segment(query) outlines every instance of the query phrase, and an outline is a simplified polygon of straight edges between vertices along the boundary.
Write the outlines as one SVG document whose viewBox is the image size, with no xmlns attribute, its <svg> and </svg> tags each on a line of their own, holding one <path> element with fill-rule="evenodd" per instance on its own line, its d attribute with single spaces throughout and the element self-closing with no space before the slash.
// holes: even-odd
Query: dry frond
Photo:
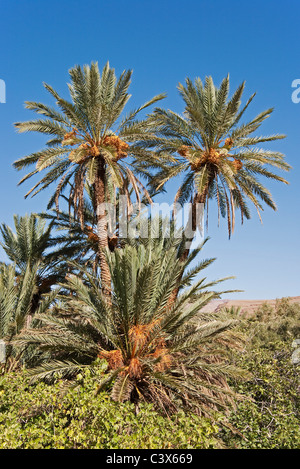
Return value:
<svg viewBox="0 0 300 469">
<path fill-rule="evenodd" d="M 92 228 L 88 227 L 88 231 L 89 231 L 88 235 L 88 239 L 92 242 L 98 243 L 99 239 L 98 235 L 97 234 L 93 232 Z"/>
<path fill-rule="evenodd" d="M 173 358 L 169 352 L 169 350 L 164 346 L 160 346 L 162 347 L 157 347 L 155 351 L 150 355 L 154 358 L 158 358 L 159 360 L 157 364 L 155 366 L 155 370 L 161 372 L 163 372 L 170 368 L 171 368 L 173 362 Z"/>
<path fill-rule="evenodd" d="M 135 358 L 131 358 L 127 370 L 128 373 L 130 378 L 133 378 L 138 379 L 142 377 L 143 373 L 142 365 L 139 359 L 140 358 L 133 357 Z"/>
<path fill-rule="evenodd" d="M 114 370 L 120 368 L 124 366 L 123 358 L 122 354 L 120 350 L 110 350 L 112 351 L 101 350 L 98 355 L 98 357 L 107 360 L 108 364 L 108 368 Z"/>
<path fill-rule="evenodd" d="M 136 325 L 132 327 L 129 331 L 129 337 L 134 347 L 134 350 L 143 348 L 146 344 L 149 339 L 150 335 L 155 327 L 160 323 L 161 319 L 162 318 L 154 320 L 151 323 L 142 325 Z"/>
</svg>

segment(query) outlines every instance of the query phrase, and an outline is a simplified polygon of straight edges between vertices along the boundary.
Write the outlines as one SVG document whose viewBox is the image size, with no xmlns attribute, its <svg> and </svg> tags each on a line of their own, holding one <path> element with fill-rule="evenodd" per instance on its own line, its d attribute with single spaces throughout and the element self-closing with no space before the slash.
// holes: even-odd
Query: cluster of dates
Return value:
<svg viewBox="0 0 300 469">
<path fill-rule="evenodd" d="M 209 148 L 209 150 L 194 149 L 186 145 L 182 145 L 177 151 L 180 155 L 189 160 L 191 169 L 194 171 L 199 171 L 205 164 L 209 163 L 216 166 L 223 160 L 231 157 L 234 159 L 229 161 L 235 172 L 239 171 L 243 167 L 243 163 L 238 159 L 233 157 L 229 152 L 234 144 L 233 140 L 230 138 L 226 138 L 224 142 L 224 146 L 220 148 Z"/>
</svg>

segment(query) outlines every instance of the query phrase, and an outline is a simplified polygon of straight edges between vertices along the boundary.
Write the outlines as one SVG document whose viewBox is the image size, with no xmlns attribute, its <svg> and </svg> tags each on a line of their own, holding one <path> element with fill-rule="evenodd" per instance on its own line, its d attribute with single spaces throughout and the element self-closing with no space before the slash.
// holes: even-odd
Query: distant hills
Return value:
<svg viewBox="0 0 300 469">
<path fill-rule="evenodd" d="M 241 313 L 247 312 L 251 314 L 253 312 L 257 309 L 264 304 L 267 304 L 271 306 L 275 306 L 277 299 L 267 300 L 232 300 L 214 300 L 207 305 L 203 309 L 204 311 L 213 312 L 224 307 L 228 308 L 233 307 L 241 307 Z M 293 297 L 287 297 L 291 303 L 300 303 L 300 296 Z"/>
</svg>

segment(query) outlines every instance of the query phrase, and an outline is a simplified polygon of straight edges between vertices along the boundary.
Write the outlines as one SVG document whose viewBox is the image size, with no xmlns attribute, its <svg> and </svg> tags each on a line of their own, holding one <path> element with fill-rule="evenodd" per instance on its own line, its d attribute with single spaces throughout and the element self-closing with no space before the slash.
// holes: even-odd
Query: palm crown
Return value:
<svg viewBox="0 0 300 469">
<path fill-rule="evenodd" d="M 184 85 L 179 84 L 178 89 L 185 103 L 184 116 L 157 107 L 151 118 L 160 138 L 161 168 L 152 181 L 156 188 L 162 187 L 171 178 L 184 172 L 184 179 L 176 195 L 176 202 L 183 203 L 191 199 L 195 202 L 207 204 L 210 198 L 217 200 L 219 215 L 227 216 L 229 236 L 234 228 L 236 207 L 240 210 L 242 219 L 251 217 L 247 204 L 247 199 L 253 203 L 259 214 L 263 207 L 263 202 L 275 210 L 276 206 L 268 189 L 263 186 L 259 180 L 261 176 L 286 183 L 287 181 L 267 167 L 289 170 L 290 166 L 284 160 L 284 155 L 276 151 L 270 151 L 256 146 L 262 143 L 284 138 L 284 135 L 258 136 L 252 135 L 271 114 L 273 109 L 266 110 L 247 123 L 239 123 L 255 94 L 250 97 L 245 106 L 241 108 L 241 99 L 246 83 L 241 84 L 229 100 L 229 75 L 222 82 L 218 89 L 215 85 L 211 77 L 207 77 L 204 84 L 198 77 L 193 84 L 189 78 Z M 141 164 L 140 169 L 145 169 L 145 165 Z"/>
<path fill-rule="evenodd" d="M 83 68 L 76 66 L 69 71 L 71 80 L 69 87 L 71 101 L 64 100 L 49 84 L 44 84 L 45 88 L 55 98 L 59 111 L 40 103 L 26 101 L 26 108 L 41 114 L 44 118 L 15 124 L 19 132 L 33 131 L 49 135 L 51 139 L 47 142 L 47 148 L 24 157 L 16 161 L 14 165 L 18 170 L 34 164 L 36 168 L 21 179 L 20 183 L 46 169 L 46 174 L 26 195 L 35 194 L 49 186 L 53 181 L 57 183 L 55 198 L 57 205 L 60 194 L 71 184 L 70 198 L 77 214 L 83 224 L 83 194 L 86 181 L 95 188 L 98 223 L 99 253 L 101 267 L 108 290 L 110 282 L 107 266 L 101 250 L 107 246 L 107 221 L 99 207 L 107 201 L 109 185 L 121 190 L 128 196 L 128 183 L 133 186 L 138 197 L 142 187 L 130 168 L 130 164 L 124 164 L 124 158 L 133 155 L 137 158 L 147 159 L 147 152 L 134 144 L 137 140 L 151 138 L 151 133 L 146 121 L 136 121 L 136 114 L 164 97 L 164 95 L 157 96 L 122 118 L 121 115 L 130 97 L 128 93 L 132 72 L 125 70 L 117 80 L 114 70 L 107 63 L 100 74 L 97 62 Z"/>
<path fill-rule="evenodd" d="M 9 226 L 3 223 L 0 227 L 0 230 L 3 240 L 0 244 L 10 260 L 15 263 L 20 272 L 26 269 L 27 265 L 31 267 L 37 262 L 41 261 L 45 268 L 49 267 L 53 259 L 53 253 L 49 252 L 49 248 L 55 245 L 56 241 L 51 235 L 52 226 L 51 222 L 47 227 L 45 221 L 39 216 L 35 214 L 22 216 L 14 215 L 15 234 Z"/>
<path fill-rule="evenodd" d="M 70 70 L 71 83 L 69 87 L 71 101 L 64 100 L 50 85 L 44 83 L 45 88 L 55 98 L 59 111 L 41 103 L 31 102 L 26 102 L 26 108 L 34 111 L 46 118 L 15 123 L 19 132 L 33 131 L 52 136 L 47 143 L 47 148 L 15 161 L 14 165 L 18 170 L 35 163 L 36 169 L 24 177 L 20 183 L 45 169 L 51 168 L 46 175 L 26 195 L 38 193 L 53 182 L 59 180 L 57 194 L 61 193 L 70 180 L 74 181 L 73 190 L 79 189 L 81 180 L 85 178 L 90 184 L 94 184 L 99 166 L 105 164 L 109 175 L 117 187 L 122 187 L 125 168 L 121 160 L 132 154 L 140 155 L 142 151 L 129 144 L 147 136 L 146 125 L 144 121 L 136 122 L 135 117 L 139 112 L 165 96 L 158 95 L 137 109 L 131 112 L 120 121 L 118 121 L 130 97 L 128 91 L 131 81 L 132 71 L 124 71 L 117 81 L 114 70 L 106 63 L 101 75 L 96 62 L 82 68 L 77 66 Z M 126 174 L 132 176 L 128 169 Z"/>
<path fill-rule="evenodd" d="M 46 227 L 46 222 L 42 217 L 32 213 L 33 214 L 22 216 L 14 216 L 15 233 L 10 227 L 5 224 L 0 225 L 0 232 L 3 239 L 0 244 L 8 257 L 12 264 L 13 270 L 16 276 L 16 283 L 20 284 L 24 281 L 24 277 L 34 274 L 34 289 L 30 285 L 31 293 L 31 307 L 27 319 L 28 324 L 38 308 L 44 294 L 50 292 L 53 286 L 64 279 L 67 267 L 66 262 L 68 255 L 68 260 L 74 255 L 73 251 L 68 250 L 66 246 L 57 238 L 52 236 L 53 221 Z M 14 315 L 14 309 L 12 308 L 11 314 Z"/>
</svg>

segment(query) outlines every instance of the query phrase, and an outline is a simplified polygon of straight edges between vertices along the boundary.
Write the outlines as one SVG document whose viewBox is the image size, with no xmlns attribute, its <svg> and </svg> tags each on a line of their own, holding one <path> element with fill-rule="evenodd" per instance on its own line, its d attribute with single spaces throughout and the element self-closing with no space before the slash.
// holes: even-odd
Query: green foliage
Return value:
<svg viewBox="0 0 300 469">
<path fill-rule="evenodd" d="M 55 284 L 65 276 L 63 270 L 67 268 L 63 262 L 68 255 L 69 260 L 73 252 L 70 252 L 65 245 L 61 246 L 61 239 L 53 236 L 53 228 L 54 222 L 52 218 L 48 224 L 46 222 L 47 217 L 45 213 L 39 215 L 31 213 L 24 216 L 14 215 L 14 221 L 15 233 L 9 226 L 4 223 L 0 225 L 0 232 L 2 236 L 2 241 L 0 244 L 10 261 L 15 264 L 19 274 L 23 274 L 27 267 L 32 269 L 35 264 L 39 263 L 39 268 L 36 277 L 36 282 L 41 293 L 49 292 L 51 286 Z"/>
<path fill-rule="evenodd" d="M 230 447 L 257 449 L 300 449 L 300 391 L 299 368 L 291 363 L 292 347 L 292 340 L 299 337 L 300 311 L 300 304 L 292 304 L 286 299 L 277 302 L 275 308 L 264 306 L 259 309 L 252 318 L 245 322 L 244 328 L 248 333 L 250 340 L 244 354 L 237 359 L 238 364 L 252 373 L 252 379 L 244 383 L 235 384 L 234 388 L 246 397 L 245 401 L 238 404 L 237 411 L 231 415 L 230 422 L 241 433 L 243 437 L 225 432 L 224 440 Z"/>
<path fill-rule="evenodd" d="M 17 266 L 21 271 L 25 269 L 27 265 L 32 265 L 36 262 L 45 259 L 45 253 L 51 244 L 51 224 L 47 228 L 45 221 L 33 213 L 32 214 L 23 216 L 14 215 L 14 223 L 16 232 L 14 233 L 10 227 L 5 224 L 0 225 L 0 230 L 3 240 L 0 244 L 11 261 L 16 263 Z"/>
<path fill-rule="evenodd" d="M 300 303 L 291 303 L 288 298 L 282 298 L 284 299 L 277 300 L 274 308 L 266 304 L 259 308 L 256 312 L 254 316 L 250 318 L 251 322 L 252 338 L 253 343 L 256 343 L 262 347 L 270 348 L 272 343 L 280 341 L 289 342 L 293 339 L 300 338 Z"/>
<path fill-rule="evenodd" d="M 0 225 L 0 232 L 3 238 L 0 244 L 5 252 L 11 264 L 2 266 L 0 273 L 0 336 L 6 334 L 4 322 L 8 323 L 14 321 L 18 323 L 17 332 L 19 332 L 25 323 L 25 319 L 30 320 L 43 302 L 45 294 L 49 294 L 54 286 L 64 279 L 67 267 L 65 262 L 68 254 L 70 261 L 70 252 L 65 247 L 57 248 L 60 242 L 52 234 L 52 222 L 47 226 L 45 220 L 40 216 L 33 213 L 23 216 L 14 215 L 15 232 L 6 224 Z M 20 315 L 19 309 L 23 310 Z"/>
<path fill-rule="evenodd" d="M 31 266 L 33 267 L 28 266 L 21 276 L 17 276 L 16 270 L 14 265 L 2 265 L 0 271 L 0 337 L 14 336 L 17 333 L 21 331 L 32 311 L 32 302 L 37 289 L 36 282 L 36 275 L 38 268 L 38 264 Z"/>
<path fill-rule="evenodd" d="M 133 156 L 138 159 L 149 160 L 155 159 L 152 153 L 137 147 L 135 142 L 153 137 L 146 120 L 136 120 L 137 114 L 166 96 L 162 94 L 157 95 L 129 114 L 124 116 L 124 108 L 130 98 L 128 91 L 131 83 L 132 70 L 124 70 L 118 79 L 114 71 L 107 62 L 101 73 L 97 62 L 83 67 L 76 66 L 69 70 L 70 81 L 69 86 L 70 101 L 63 99 L 51 86 L 43 84 L 55 100 L 56 109 L 40 103 L 26 101 L 26 108 L 38 114 L 38 119 L 25 122 L 19 122 L 15 124 L 19 132 L 37 132 L 50 137 L 44 149 L 28 155 L 14 162 L 14 167 L 19 171 L 35 164 L 35 168 L 21 179 L 20 184 L 43 171 L 44 175 L 24 196 L 35 195 L 49 187 L 55 185 L 56 189 L 48 204 L 49 209 L 55 204 L 57 212 L 59 208 L 59 199 L 68 189 L 69 209 L 73 208 L 73 214 L 80 222 L 82 230 L 84 229 L 84 195 L 86 186 L 93 186 L 95 193 L 94 214 L 97 219 L 98 247 L 98 257 L 103 283 L 102 287 L 109 298 L 110 294 L 110 278 L 107 264 L 102 250 L 108 247 L 108 219 L 100 214 L 105 202 L 114 203 L 117 195 L 121 193 L 126 197 L 129 207 L 131 203 L 129 185 L 140 201 L 140 194 L 147 195 L 149 201 L 151 200 L 148 192 L 136 177 L 131 163 L 124 163 L 124 158 Z"/>
<path fill-rule="evenodd" d="M 36 315 L 34 326 L 23 331 L 13 340 L 15 345 L 26 350 L 28 346 L 36 347 L 41 353 L 39 366 L 35 366 L 29 371 L 33 378 L 50 381 L 58 377 L 68 378 L 73 377 L 98 357 L 105 358 L 109 364 L 106 375 L 99 386 L 99 390 L 110 388 L 113 399 L 120 402 L 150 402 L 161 408 L 168 414 L 184 408 L 206 416 L 220 408 L 225 409 L 230 406 L 234 396 L 227 385 L 227 379 L 242 376 L 244 372 L 231 364 L 230 359 L 231 348 L 240 346 L 240 336 L 234 334 L 235 321 L 219 314 L 204 313 L 200 310 L 212 299 L 218 297 L 220 293 L 210 289 L 220 282 L 207 282 L 205 278 L 192 282 L 196 274 L 201 272 L 211 262 L 206 260 L 187 272 L 181 279 L 180 286 L 189 286 L 179 296 L 175 302 L 169 302 L 178 278 L 194 257 L 194 252 L 189 255 L 184 265 L 178 258 L 178 246 L 182 240 L 175 239 L 166 250 L 164 239 L 137 246 L 128 245 L 121 249 L 116 249 L 114 253 L 106 252 L 112 280 L 112 304 L 107 302 L 102 292 L 100 279 L 89 270 L 78 266 L 79 274 L 70 276 L 64 288 L 73 294 L 61 297 L 61 303 L 43 314 Z"/>
<path fill-rule="evenodd" d="M 216 436 L 217 428 L 209 420 L 180 412 L 168 419 L 155 412 L 152 406 L 147 404 L 142 404 L 136 416 L 133 404 L 113 402 L 106 393 L 96 394 L 97 380 L 91 378 L 88 371 L 77 378 L 77 386 L 66 390 L 60 381 L 50 386 L 43 383 L 28 387 L 28 381 L 25 373 L 8 374 L 0 379 L 0 449 L 110 449 L 203 448 L 214 448 L 219 446 Z M 101 377 L 102 372 L 100 366 L 96 374 L 96 378 Z"/>
</svg>

